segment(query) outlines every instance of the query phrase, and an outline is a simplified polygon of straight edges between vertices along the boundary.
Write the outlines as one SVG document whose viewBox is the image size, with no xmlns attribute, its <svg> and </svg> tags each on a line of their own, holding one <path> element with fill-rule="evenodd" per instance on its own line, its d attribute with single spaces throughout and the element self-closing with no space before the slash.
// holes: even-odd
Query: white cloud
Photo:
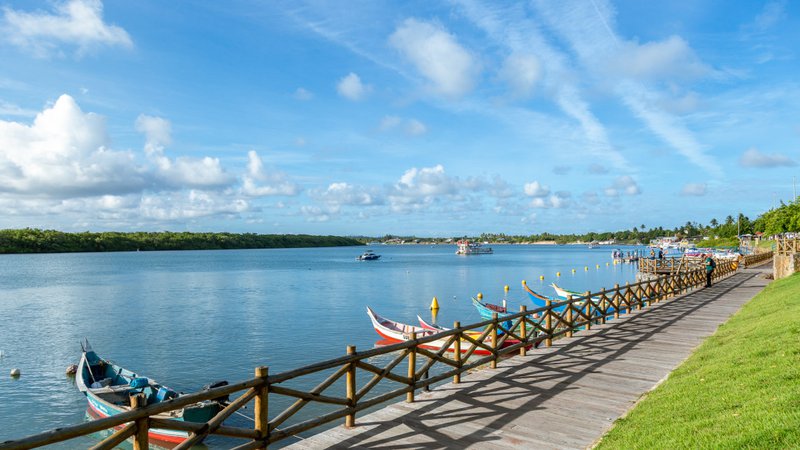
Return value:
<svg viewBox="0 0 800 450">
<path fill-rule="evenodd" d="M 424 22 L 409 18 L 404 21 L 389 38 L 389 43 L 396 49 L 426 78 L 430 81 L 435 92 L 448 97 L 460 97 L 471 90 L 480 71 L 479 65 L 471 53 L 461 46 L 455 37 L 446 30 L 440 24 Z"/>
<path fill-rule="evenodd" d="M 372 90 L 372 86 L 363 84 L 360 78 L 357 74 L 351 72 L 340 80 L 337 85 L 337 92 L 342 96 L 353 101 L 358 101 L 364 99 Z"/>
<path fill-rule="evenodd" d="M 761 12 L 755 17 L 754 26 L 757 31 L 765 31 L 777 24 L 786 17 L 786 0 L 780 0 L 778 1 L 773 1 L 767 2 Z"/>
<path fill-rule="evenodd" d="M 313 93 L 301 87 L 298 87 L 294 93 L 294 98 L 301 101 L 307 101 L 313 99 L 314 97 Z"/>
<path fill-rule="evenodd" d="M 427 126 L 423 123 L 416 119 L 408 119 L 405 129 L 406 134 L 413 136 L 419 136 L 427 132 Z"/>
<path fill-rule="evenodd" d="M 506 58 L 500 71 L 500 77 L 509 84 L 515 96 L 524 98 L 531 95 L 536 85 L 540 80 L 542 73 L 541 65 L 537 57 L 531 54 L 523 54 L 513 54 Z"/>
<path fill-rule="evenodd" d="M 548 204 L 545 198 L 540 197 L 536 197 L 531 200 L 530 205 L 531 207 L 536 208 L 547 208 Z"/>
<path fill-rule="evenodd" d="M 301 212 L 306 218 L 309 222 L 328 222 L 331 218 L 331 214 L 323 209 L 316 206 L 305 205 L 300 208 Z"/>
<path fill-rule="evenodd" d="M 300 193 L 300 187 L 295 183 L 291 182 L 286 174 L 275 169 L 268 170 L 264 167 L 263 162 L 259 155 L 254 150 L 248 151 L 248 161 L 247 172 L 243 177 L 242 193 L 248 196 L 257 197 L 283 195 L 284 196 L 294 196 Z"/>
<path fill-rule="evenodd" d="M 137 119 L 135 124 L 136 130 L 145 135 L 146 140 L 144 149 L 147 156 L 156 166 L 155 175 L 159 183 L 172 188 L 220 188 L 229 185 L 235 180 L 234 176 L 227 173 L 222 167 L 218 158 L 206 157 L 201 158 L 179 157 L 172 160 L 164 154 L 165 147 L 171 143 L 171 123 L 167 120 L 160 117 L 150 116 L 142 114 Z"/>
<path fill-rule="evenodd" d="M 426 196 L 452 194 L 457 192 L 458 188 L 458 184 L 457 180 L 446 175 L 442 165 L 438 165 L 433 167 L 419 169 L 415 168 L 407 170 L 395 185 L 395 191 L 409 197 L 422 197 Z"/>
<path fill-rule="evenodd" d="M 76 45 L 80 56 L 99 46 L 115 46 L 130 48 L 134 45 L 127 32 L 118 26 L 106 24 L 103 20 L 103 3 L 99 0 L 72 0 L 67 2 L 57 3 L 54 13 L 38 12 L 32 13 L 17 11 L 8 7 L 4 9 L 4 15 L 0 30 L 12 44 L 33 51 L 36 56 L 47 56 L 55 52 L 61 44 Z"/>
<path fill-rule="evenodd" d="M 232 199 L 227 196 L 216 193 L 196 190 L 191 190 L 183 192 L 175 192 L 164 195 L 144 195 L 141 200 L 139 211 L 143 218 L 164 222 L 179 221 L 214 216 L 237 216 L 249 209 L 248 203 L 242 199 Z"/>
<path fill-rule="evenodd" d="M 108 148 L 109 143 L 103 118 L 93 113 L 84 113 L 70 96 L 62 95 L 54 104 L 37 115 L 30 126 L 15 122 L 0 121 L 0 191 L 26 195 L 41 195 L 54 197 L 87 196 L 106 194 L 118 194 L 140 190 L 149 183 L 149 177 L 144 168 L 136 164 L 134 155 L 130 152 L 114 151 Z"/>
<path fill-rule="evenodd" d="M 395 129 L 402 124 L 402 118 L 395 116 L 385 116 L 381 121 L 379 128 L 382 131 L 390 131 Z"/>
<path fill-rule="evenodd" d="M 395 184 L 389 187 L 387 191 L 387 197 L 392 211 L 403 212 L 417 211 L 431 208 L 434 204 L 447 201 L 447 206 L 454 208 L 458 205 L 470 200 L 464 196 L 464 192 L 477 191 L 484 187 L 480 180 L 472 179 L 463 182 L 458 178 L 447 175 L 442 165 L 438 165 L 433 167 L 419 168 L 412 168 L 406 171 Z"/>
<path fill-rule="evenodd" d="M 346 205 L 355 206 L 367 206 L 381 204 L 383 201 L 380 195 L 374 190 L 352 185 L 345 182 L 337 182 L 329 185 L 325 191 L 314 191 L 310 194 L 319 200 L 336 209 Z"/>
<path fill-rule="evenodd" d="M 686 183 L 681 190 L 680 194 L 684 196 L 704 196 L 707 191 L 707 183 Z"/>
<path fill-rule="evenodd" d="M 564 208 L 570 205 L 571 193 L 564 191 L 559 191 L 549 195 L 549 188 L 547 193 L 533 198 L 529 204 L 531 207 L 540 209 L 549 208 Z"/>
<path fill-rule="evenodd" d="M 682 121 L 658 107 L 659 97 L 654 90 L 644 84 L 642 78 L 653 77 L 684 76 L 684 72 L 696 76 L 707 73 L 709 69 L 697 58 L 682 38 L 671 38 L 664 42 L 642 46 L 622 40 L 614 31 L 614 7 L 605 0 L 595 0 L 591 2 L 535 2 L 534 5 L 552 29 L 573 49 L 588 72 L 599 81 L 614 86 L 614 91 L 637 117 L 645 123 L 652 132 L 668 143 L 691 162 L 715 176 L 722 176 L 722 171 L 712 158 L 707 155 L 705 148 Z M 628 76 L 621 79 L 608 76 L 608 64 L 626 54 L 635 60 L 624 67 L 612 66 L 619 70 L 624 69 Z M 654 69 L 648 68 L 648 64 L 654 64 Z"/>
<path fill-rule="evenodd" d="M 403 133 L 410 136 L 419 136 L 427 133 L 427 126 L 419 120 L 411 118 L 410 119 L 406 119 L 396 116 L 386 116 L 380 121 L 379 130 L 385 132 L 393 131 L 401 127 Z"/>
<path fill-rule="evenodd" d="M 713 69 L 700 61 L 687 42 L 679 36 L 673 35 L 663 41 L 657 42 L 647 42 L 643 44 L 629 41 L 622 43 L 614 56 L 607 62 L 608 68 L 620 75 L 635 79 L 649 80 L 653 79 L 692 78 L 701 77 L 713 73 Z"/>
<path fill-rule="evenodd" d="M 616 178 L 610 186 L 604 189 L 605 194 L 610 197 L 616 197 L 623 194 L 632 196 L 640 194 L 641 190 L 635 180 L 631 176 L 625 175 Z"/>
<path fill-rule="evenodd" d="M 534 182 L 524 184 L 524 192 L 527 196 L 536 197 L 546 197 L 550 193 L 550 189 L 548 186 L 544 185 L 537 181 L 532 181 Z"/>
<path fill-rule="evenodd" d="M 144 114 L 140 114 L 135 123 L 135 129 L 139 132 L 145 135 L 146 139 L 145 150 L 148 155 L 163 152 L 164 147 L 171 143 L 171 123 L 167 120 L 160 117 L 150 116 Z"/>
<path fill-rule="evenodd" d="M 777 153 L 767 154 L 760 151 L 756 148 L 750 148 L 743 153 L 739 161 L 740 165 L 744 167 L 759 168 L 789 167 L 798 165 L 796 162 L 787 156 Z"/>
</svg>

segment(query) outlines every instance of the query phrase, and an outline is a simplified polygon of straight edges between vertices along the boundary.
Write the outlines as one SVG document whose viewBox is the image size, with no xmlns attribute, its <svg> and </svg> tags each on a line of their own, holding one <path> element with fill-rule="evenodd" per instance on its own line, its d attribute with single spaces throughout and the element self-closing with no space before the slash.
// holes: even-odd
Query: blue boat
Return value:
<svg viewBox="0 0 800 450">
<path fill-rule="evenodd" d="M 104 418 L 132 410 L 130 397 L 135 394 L 144 394 L 148 405 L 166 401 L 182 395 L 155 381 L 132 372 L 98 356 L 89 344 L 87 339 L 81 345 L 83 350 L 76 375 L 76 384 L 79 390 L 84 393 L 87 399 L 90 416 L 94 418 Z M 153 418 L 192 422 L 206 422 L 215 416 L 223 407 L 222 403 L 228 399 L 218 399 L 195 403 L 178 410 L 152 416 Z M 149 440 L 160 446 L 173 447 L 188 438 L 188 433 L 184 431 L 149 428 Z M 228 382 L 219 382 L 205 388 L 225 386 Z"/>
</svg>

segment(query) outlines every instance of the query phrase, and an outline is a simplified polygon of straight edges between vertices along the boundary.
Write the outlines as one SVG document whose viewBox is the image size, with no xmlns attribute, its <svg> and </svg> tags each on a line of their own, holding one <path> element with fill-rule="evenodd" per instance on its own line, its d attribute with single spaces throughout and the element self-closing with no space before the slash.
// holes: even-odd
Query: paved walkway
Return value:
<svg viewBox="0 0 800 450">
<path fill-rule="evenodd" d="M 576 334 L 574 338 L 556 341 L 551 348 L 532 351 L 524 358 L 516 357 L 502 361 L 496 370 L 485 369 L 463 376 L 461 385 L 445 384 L 428 393 L 418 392 L 414 404 L 398 403 L 357 419 L 357 427 L 349 430 L 340 426 L 294 444 L 294 449 L 349 448 L 378 449 L 482 449 L 587 448 L 603 436 L 615 420 L 627 412 L 641 396 L 654 388 L 688 357 L 697 346 L 768 283 L 764 276 L 772 271 L 768 268 L 743 270 L 713 286 L 658 305 Z"/>
</svg>

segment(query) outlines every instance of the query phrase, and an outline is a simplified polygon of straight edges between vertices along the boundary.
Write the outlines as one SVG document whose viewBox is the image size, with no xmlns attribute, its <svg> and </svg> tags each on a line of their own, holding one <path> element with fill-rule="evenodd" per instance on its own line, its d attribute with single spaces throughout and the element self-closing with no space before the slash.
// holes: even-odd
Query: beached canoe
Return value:
<svg viewBox="0 0 800 450">
<path fill-rule="evenodd" d="M 131 407 L 130 397 L 135 394 L 145 393 L 147 405 L 163 402 L 183 395 L 148 378 L 143 377 L 98 356 L 92 349 L 87 340 L 84 340 L 83 349 L 76 376 L 76 384 L 79 390 L 86 395 L 91 418 L 103 418 L 130 411 Z M 179 410 L 153 416 L 153 418 L 192 422 L 207 422 L 223 408 L 219 401 L 202 401 Z M 188 439 L 188 433 L 184 431 L 150 428 L 149 437 L 152 443 L 164 447 L 171 447 Z"/>
</svg>

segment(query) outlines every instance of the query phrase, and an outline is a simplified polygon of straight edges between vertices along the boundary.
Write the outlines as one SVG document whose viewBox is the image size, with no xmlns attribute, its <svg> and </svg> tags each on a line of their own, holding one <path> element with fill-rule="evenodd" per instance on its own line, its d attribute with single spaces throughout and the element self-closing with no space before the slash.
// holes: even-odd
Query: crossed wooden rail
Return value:
<svg viewBox="0 0 800 450">
<path fill-rule="evenodd" d="M 32 448 L 63 441 L 113 428 L 121 428 L 95 445 L 93 449 L 111 449 L 132 436 L 135 450 L 148 449 L 148 429 L 155 428 L 187 431 L 190 437 L 175 449 L 187 449 L 211 435 L 245 439 L 236 449 L 257 449 L 342 418 L 347 427 L 355 426 L 357 413 L 405 394 L 407 402 L 413 402 L 415 391 L 451 378 L 458 384 L 462 373 L 486 364 L 495 369 L 499 358 L 517 353 L 524 356 L 530 347 L 542 343 L 550 347 L 553 339 L 572 336 L 574 332 L 651 305 L 705 284 L 705 270 L 699 269 L 660 277 L 593 293 L 589 292 L 561 301 L 547 301 L 545 307 L 529 310 L 521 305 L 520 312 L 499 316 L 495 313 L 492 319 L 464 326 L 456 321 L 452 329 L 424 337 L 411 333 L 408 341 L 357 353 L 355 346 L 348 346 L 346 356 L 270 376 L 266 367 L 257 367 L 252 379 L 146 406 L 141 398 L 132 398 L 133 409 L 128 412 L 77 425 L 56 429 L 17 440 L 0 443 L 1 450 Z M 202 401 L 214 399 L 239 392 L 244 392 L 206 423 L 184 422 L 153 417 Z M 254 428 L 227 426 L 222 423 L 235 412 L 253 402 Z M 333 373 L 315 387 L 307 391 L 287 387 L 285 383 L 308 375 L 324 373 L 332 369 Z M 333 405 L 333 411 L 291 424 L 286 422 L 310 403 Z M 269 418 L 270 397 L 281 396 L 295 400 L 292 404 Z M 736 268 L 734 261 L 719 263 L 714 273 L 716 279 L 729 276 Z M 394 382 L 399 386 L 381 394 L 368 395 L 379 382 Z M 324 392 L 344 377 L 344 397 Z M 394 356 L 384 367 L 375 366 L 369 359 L 382 355 Z M 442 339 L 446 342 L 437 350 L 424 349 L 421 345 Z M 358 388 L 357 375 L 367 373 L 367 381 Z M 479 348 L 490 353 L 481 357 L 474 355 Z M 434 366 L 444 371 L 428 376 Z M 509 338 L 519 342 L 504 346 Z"/>
<path fill-rule="evenodd" d="M 775 253 L 777 254 L 784 255 L 796 253 L 800 253 L 800 238 L 779 238 L 781 237 L 775 239 Z"/>
</svg>

